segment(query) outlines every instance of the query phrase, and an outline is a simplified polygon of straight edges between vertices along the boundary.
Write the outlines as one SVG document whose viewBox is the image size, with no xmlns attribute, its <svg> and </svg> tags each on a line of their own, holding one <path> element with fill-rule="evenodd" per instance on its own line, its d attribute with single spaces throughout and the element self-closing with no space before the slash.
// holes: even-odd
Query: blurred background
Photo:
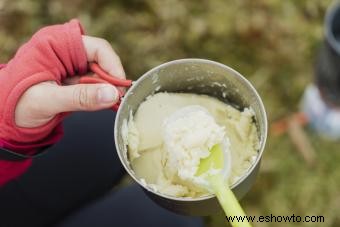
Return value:
<svg viewBox="0 0 340 227">
<path fill-rule="evenodd" d="M 323 40 L 323 22 L 326 10 L 331 4 L 331 0 L 240 0 L 236 1 L 226 0 L 193 0 L 189 1 L 173 0 L 98 0 L 94 1 L 76 0 L 0 0 L 0 62 L 5 62 L 13 56 L 17 48 L 31 36 L 39 28 L 46 25 L 65 22 L 72 18 L 79 18 L 84 26 L 87 34 L 102 37 L 108 40 L 120 56 L 129 78 L 135 79 L 153 67 L 170 60 L 193 57 L 211 59 L 225 64 L 237 70 L 251 81 L 263 98 L 271 126 L 279 120 L 288 118 L 299 109 L 300 100 L 306 86 L 313 81 L 313 69 L 317 52 Z M 330 141 L 320 137 L 307 127 L 302 130 L 287 130 L 280 133 L 270 130 L 261 170 L 254 187 L 241 202 L 249 215 L 323 215 L 326 223 L 254 223 L 254 226 L 320 226 L 333 227 L 340 226 L 340 142 Z M 207 227 L 226 226 L 224 215 L 217 214 L 205 219 Z M 301 144 L 294 136 L 303 138 Z"/>
</svg>

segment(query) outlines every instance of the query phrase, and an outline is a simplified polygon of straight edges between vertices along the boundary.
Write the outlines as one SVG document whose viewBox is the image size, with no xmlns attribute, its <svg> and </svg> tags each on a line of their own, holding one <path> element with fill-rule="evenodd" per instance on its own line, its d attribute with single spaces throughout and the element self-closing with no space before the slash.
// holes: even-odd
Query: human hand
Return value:
<svg viewBox="0 0 340 227">
<path fill-rule="evenodd" d="M 15 112 L 15 122 L 17 126 L 27 128 L 32 128 L 41 126 L 53 119 L 55 115 L 63 112 L 78 111 L 94 111 L 108 108 L 115 104 L 119 98 L 117 88 L 108 84 L 78 84 L 80 76 L 77 76 L 64 79 L 61 86 L 53 81 L 48 81 L 37 84 L 26 90 L 17 104 Z M 125 72 L 118 56 L 107 41 L 103 39 L 87 36 L 82 36 L 82 40 L 85 48 L 88 62 L 96 62 L 107 72 L 118 77 L 125 78 Z"/>
</svg>

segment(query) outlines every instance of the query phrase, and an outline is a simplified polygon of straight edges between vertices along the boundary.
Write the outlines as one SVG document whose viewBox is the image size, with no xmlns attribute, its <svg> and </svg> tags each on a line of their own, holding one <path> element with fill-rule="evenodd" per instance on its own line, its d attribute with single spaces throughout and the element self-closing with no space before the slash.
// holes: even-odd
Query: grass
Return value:
<svg viewBox="0 0 340 227">
<path fill-rule="evenodd" d="M 151 68 L 161 63 L 178 58 L 194 57 L 205 58 L 218 61 L 233 67 L 247 77 L 256 87 L 263 99 L 271 122 L 298 110 L 300 99 L 306 85 L 313 81 L 313 68 L 315 56 L 323 38 L 323 20 L 325 12 L 331 1 L 307 0 L 296 1 L 292 0 L 240 0 L 236 1 L 226 0 L 192 1 L 169 0 L 158 1 L 154 0 L 128 0 L 112 1 L 106 0 L 88 1 L 76 0 L 72 1 L 32 0 L 0 0 L 0 61 L 5 62 L 14 54 L 17 47 L 31 36 L 34 31 L 44 25 L 63 22 L 74 17 L 79 17 L 86 29 L 88 34 L 102 37 L 109 40 L 121 57 L 127 73 L 134 80 Z M 309 224 L 305 223 L 254 223 L 254 226 L 320 226 L 331 227 L 340 226 L 340 159 L 339 142 L 333 142 L 320 138 L 311 131 L 306 131 L 317 153 L 317 166 L 309 168 L 298 153 L 287 135 L 277 137 L 270 133 L 262 164 L 261 171 L 253 188 L 242 201 L 246 211 L 252 215 L 323 215 L 326 222 Z M 225 226 L 225 218 L 221 215 L 216 215 L 206 219 L 207 226 L 212 227 Z"/>
</svg>

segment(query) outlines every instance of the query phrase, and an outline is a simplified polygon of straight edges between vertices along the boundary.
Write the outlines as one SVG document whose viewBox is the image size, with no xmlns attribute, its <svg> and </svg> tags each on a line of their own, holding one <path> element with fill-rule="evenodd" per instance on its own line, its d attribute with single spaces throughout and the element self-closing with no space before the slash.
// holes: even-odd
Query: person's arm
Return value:
<svg viewBox="0 0 340 227">
<path fill-rule="evenodd" d="M 87 65 L 89 61 L 95 61 L 106 71 L 117 76 L 125 77 L 124 70 L 118 57 L 106 40 L 83 35 L 83 29 L 77 20 L 73 20 L 65 24 L 46 27 L 40 30 L 25 44 L 19 49 L 14 57 L 0 71 L 0 147 L 25 155 L 35 155 L 40 149 L 55 143 L 62 137 L 62 129 L 60 124 L 67 112 L 79 110 L 87 110 L 92 111 L 111 107 L 117 100 L 118 96 L 116 88 L 110 85 L 98 84 L 77 84 L 78 76 L 87 73 Z M 22 174 L 30 164 L 31 160 L 27 159 L 17 162 L 0 159 L 0 185 Z"/>
</svg>

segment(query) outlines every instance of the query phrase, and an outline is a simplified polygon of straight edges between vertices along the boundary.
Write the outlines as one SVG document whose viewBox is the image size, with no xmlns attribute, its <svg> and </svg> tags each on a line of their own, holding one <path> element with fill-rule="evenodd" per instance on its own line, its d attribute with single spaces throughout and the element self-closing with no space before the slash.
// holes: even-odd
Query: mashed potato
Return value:
<svg viewBox="0 0 340 227">
<path fill-rule="evenodd" d="M 163 126 L 163 138 L 165 146 L 165 154 L 163 158 L 165 161 L 165 167 L 168 179 L 174 179 L 178 177 L 182 180 L 205 187 L 209 187 L 208 183 L 204 177 L 205 176 L 196 176 L 196 175 L 201 159 L 208 157 L 213 146 L 217 144 L 229 144 L 229 140 L 225 135 L 225 131 L 224 127 L 217 124 L 214 119 L 205 108 L 197 105 L 190 105 L 176 111 L 167 118 L 165 120 Z M 222 150 L 226 152 L 225 156 L 229 156 L 229 149 Z M 212 170 L 208 172 L 216 172 L 216 170 Z"/>
<path fill-rule="evenodd" d="M 132 168 L 138 177 L 150 187 L 156 191 L 172 196 L 181 197 L 198 197 L 208 193 L 206 189 L 190 179 L 196 171 L 200 159 L 209 155 L 210 148 L 224 139 L 229 141 L 231 156 L 231 171 L 228 184 L 233 184 L 245 173 L 255 160 L 259 146 L 259 138 L 253 118 L 253 112 L 247 108 L 242 112 L 210 96 L 184 93 L 158 93 L 147 98 L 139 107 L 134 116 L 131 115 L 125 125 L 125 141 L 128 147 L 128 155 Z M 201 109 L 188 117 L 182 116 L 172 121 L 172 125 L 167 123 L 175 115 L 178 110 L 193 105 Z M 178 158 L 186 162 L 185 165 L 179 165 Z M 169 155 L 169 151 L 176 152 Z M 200 124 L 194 123 L 200 120 Z"/>
</svg>

